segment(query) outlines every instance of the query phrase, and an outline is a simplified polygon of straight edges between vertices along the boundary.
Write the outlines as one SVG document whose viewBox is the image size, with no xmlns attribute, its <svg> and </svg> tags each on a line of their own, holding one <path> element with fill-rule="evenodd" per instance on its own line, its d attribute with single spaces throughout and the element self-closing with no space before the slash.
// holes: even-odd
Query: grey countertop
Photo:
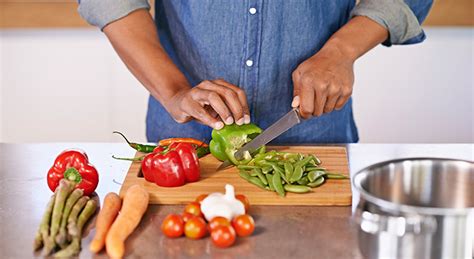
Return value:
<svg viewBox="0 0 474 259">
<path fill-rule="evenodd" d="M 351 207 L 298 207 L 252 206 L 251 213 L 256 220 L 257 229 L 253 236 L 246 238 L 239 238 L 235 246 L 227 249 L 218 249 L 213 246 L 208 238 L 196 241 L 183 238 L 171 240 L 161 234 L 159 227 L 163 218 L 170 213 L 180 213 L 183 206 L 150 206 L 138 228 L 126 242 L 126 258 L 184 258 L 188 257 L 223 258 L 362 258 L 358 250 L 355 225 L 351 221 Z M 32 242 L 41 217 L 51 193 L 47 186 L 45 176 L 57 154 L 68 148 L 80 148 L 88 153 L 91 163 L 96 166 L 100 174 L 100 182 L 97 192 L 101 199 L 110 191 L 118 192 L 129 166 L 128 162 L 113 160 L 110 155 L 131 156 L 135 153 L 125 144 L 99 143 L 51 143 L 49 144 L 0 144 L 0 253 L 3 258 L 28 258 L 41 255 L 32 252 Z M 351 175 L 369 165 L 394 158 L 415 157 L 441 157 L 474 160 L 473 144 L 347 144 Z M 90 224 L 82 243 L 83 247 L 80 258 L 105 257 L 105 252 L 94 256 L 89 253 L 88 246 L 93 234 Z M 354 194 L 354 201 L 357 201 L 357 194 Z"/>
</svg>

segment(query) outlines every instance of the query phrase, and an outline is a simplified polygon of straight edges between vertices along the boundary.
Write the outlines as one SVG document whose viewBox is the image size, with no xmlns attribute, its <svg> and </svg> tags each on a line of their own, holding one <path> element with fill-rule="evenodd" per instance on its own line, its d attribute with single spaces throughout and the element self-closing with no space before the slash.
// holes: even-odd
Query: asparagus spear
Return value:
<svg viewBox="0 0 474 259">
<path fill-rule="evenodd" d="M 58 232 L 62 213 L 64 208 L 64 204 L 68 196 L 74 187 L 74 183 L 68 181 L 64 179 L 62 179 L 59 184 L 57 193 L 55 199 L 54 206 L 51 218 L 51 222 L 50 235 L 47 240 L 44 240 L 45 250 L 45 255 L 49 255 L 55 247 L 55 238 Z"/>
<path fill-rule="evenodd" d="M 62 248 L 66 247 L 67 235 L 66 229 L 68 217 L 74 205 L 83 195 L 83 190 L 79 189 L 75 189 L 69 196 L 64 207 L 64 211 L 62 215 L 60 227 L 58 235 L 56 237 L 56 243 Z"/>
<path fill-rule="evenodd" d="M 49 232 L 50 221 L 53 208 L 55 199 L 55 192 L 51 197 L 46 207 L 46 209 L 44 213 L 37 233 L 35 237 L 34 246 L 34 250 L 37 250 L 43 246 L 43 240 L 47 240 L 47 239 Z"/>
<path fill-rule="evenodd" d="M 55 257 L 70 257 L 78 254 L 80 250 L 82 230 L 85 224 L 91 217 L 94 213 L 96 209 L 96 202 L 93 200 L 88 200 L 83 210 L 79 216 L 77 220 L 77 224 L 74 225 L 74 231 L 70 233 L 73 235 L 73 239 L 70 245 L 65 248 L 54 254 Z"/>
<path fill-rule="evenodd" d="M 74 225 L 75 225 L 79 214 L 83 209 L 86 204 L 89 200 L 89 198 L 88 196 L 84 196 L 80 198 L 73 207 L 69 215 L 68 220 L 67 226 L 68 234 L 71 235 L 71 229 L 75 228 Z"/>
</svg>

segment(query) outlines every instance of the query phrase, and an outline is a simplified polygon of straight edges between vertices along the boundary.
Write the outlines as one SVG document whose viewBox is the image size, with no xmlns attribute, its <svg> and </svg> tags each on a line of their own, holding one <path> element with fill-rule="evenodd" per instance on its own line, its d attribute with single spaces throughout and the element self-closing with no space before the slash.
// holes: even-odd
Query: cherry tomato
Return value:
<svg viewBox="0 0 474 259">
<path fill-rule="evenodd" d="M 179 237 L 183 235 L 184 227 L 184 222 L 180 215 L 172 214 L 171 214 L 166 217 L 162 223 L 161 227 L 162 233 L 168 237 L 174 238 Z"/>
<path fill-rule="evenodd" d="M 209 195 L 207 194 L 202 194 L 198 196 L 195 201 L 199 203 L 199 205 L 202 201 L 203 200 Z"/>
<path fill-rule="evenodd" d="M 186 237 L 193 239 L 198 239 L 202 238 L 206 235 L 207 231 L 206 227 L 206 223 L 203 218 L 195 216 L 191 218 L 185 223 L 184 230 Z"/>
<path fill-rule="evenodd" d="M 234 229 L 230 226 L 219 226 L 211 232 L 211 239 L 214 244 L 218 247 L 224 248 L 233 245 L 236 239 L 236 233 Z"/>
<path fill-rule="evenodd" d="M 185 206 L 184 212 L 186 212 L 196 216 L 203 217 L 203 215 L 200 208 L 200 203 L 196 202 L 192 202 Z"/>
<path fill-rule="evenodd" d="M 236 217 L 232 220 L 232 225 L 234 228 L 238 236 L 242 237 L 249 236 L 252 234 L 255 228 L 255 224 L 253 219 L 250 215 L 246 214 L 242 215 L 240 215 Z"/>
<path fill-rule="evenodd" d="M 196 216 L 192 214 L 187 212 L 184 212 L 181 217 L 182 217 L 182 218 L 185 224 L 189 219 Z"/>
<path fill-rule="evenodd" d="M 248 212 L 250 207 L 250 204 L 248 199 L 245 195 L 239 194 L 238 194 L 234 197 L 239 200 L 244 204 L 245 212 Z"/>
<path fill-rule="evenodd" d="M 209 231 L 211 232 L 217 228 L 217 227 L 222 226 L 231 226 L 231 225 L 230 221 L 226 218 L 225 217 L 217 216 L 218 217 L 214 217 L 210 222 L 209 220 L 208 227 Z"/>
</svg>

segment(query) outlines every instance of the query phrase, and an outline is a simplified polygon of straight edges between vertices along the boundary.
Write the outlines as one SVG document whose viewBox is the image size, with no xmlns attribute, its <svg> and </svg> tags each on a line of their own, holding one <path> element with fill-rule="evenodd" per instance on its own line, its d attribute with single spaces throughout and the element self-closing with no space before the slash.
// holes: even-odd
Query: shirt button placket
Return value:
<svg viewBox="0 0 474 259">
<path fill-rule="evenodd" d="M 260 51 L 261 17 L 260 18 L 262 4 L 262 0 L 249 0 L 247 7 L 248 22 L 247 27 L 248 28 L 247 35 L 245 58 L 244 60 L 245 74 L 246 88 L 248 100 L 250 103 L 251 112 L 253 119 L 257 119 L 258 115 L 255 108 L 256 108 L 258 87 L 258 63 Z"/>
</svg>

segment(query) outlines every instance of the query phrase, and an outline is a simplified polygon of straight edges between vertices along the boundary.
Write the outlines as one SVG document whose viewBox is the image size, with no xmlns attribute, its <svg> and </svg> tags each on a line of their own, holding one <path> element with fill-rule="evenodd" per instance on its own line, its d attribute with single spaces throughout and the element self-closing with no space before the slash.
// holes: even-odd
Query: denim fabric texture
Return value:
<svg viewBox="0 0 474 259">
<path fill-rule="evenodd" d="M 422 41 L 425 37 L 420 25 L 431 5 L 432 0 L 421 0 L 411 5 L 399 0 L 390 1 L 362 0 L 356 9 L 354 0 L 247 0 L 243 1 L 207 0 L 192 1 L 188 0 L 156 0 L 156 15 L 155 19 L 162 45 L 193 86 L 204 80 L 223 79 L 242 88 L 246 91 L 251 113 L 251 121 L 265 129 L 290 110 L 293 93 L 291 74 L 299 64 L 313 55 L 320 49 L 332 34 L 345 24 L 352 15 L 365 15 L 389 29 L 390 39 L 386 45 L 414 43 Z M 273 141 L 273 144 L 291 143 L 295 144 L 310 143 L 350 143 L 358 141 L 358 133 L 353 117 L 352 99 L 340 110 L 307 120 L 289 130 Z M 176 123 L 157 100 L 150 96 L 146 121 L 147 125 L 147 138 L 151 142 L 170 137 L 193 137 L 201 140 L 210 141 L 211 128 L 192 122 L 181 124 Z M 83 17 L 89 17 L 100 28 L 113 21 L 96 17 L 104 16 L 107 10 L 98 8 L 94 10 L 80 7 Z M 108 2 L 112 5 L 126 0 L 81 0 L 81 5 L 94 6 L 94 2 Z M 144 0 L 130 0 L 132 6 L 143 5 Z M 128 13 L 134 10 L 130 9 L 119 13 Z"/>
</svg>

